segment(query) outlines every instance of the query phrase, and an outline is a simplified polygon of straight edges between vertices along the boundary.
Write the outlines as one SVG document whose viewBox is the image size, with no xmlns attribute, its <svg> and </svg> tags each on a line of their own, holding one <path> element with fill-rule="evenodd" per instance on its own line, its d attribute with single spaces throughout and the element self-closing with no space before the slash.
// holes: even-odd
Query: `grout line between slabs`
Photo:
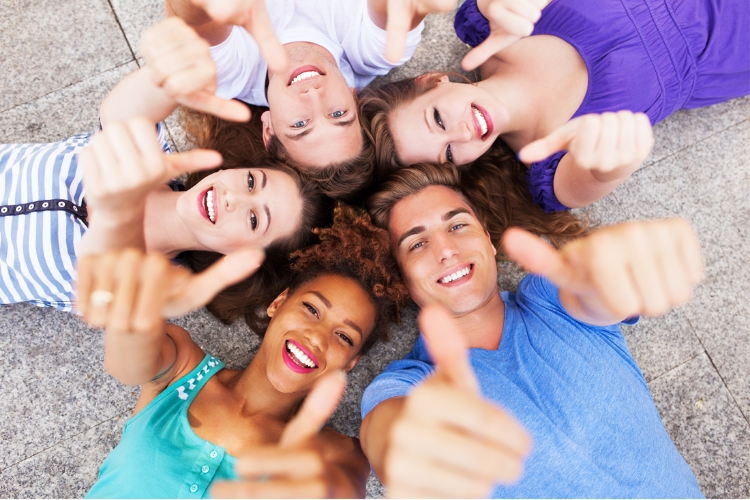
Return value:
<svg viewBox="0 0 750 500">
<path fill-rule="evenodd" d="M 30 100 L 22 103 L 17 104 L 5 109 L 0 110 L 0 114 L 8 112 L 22 106 L 27 105 L 38 100 L 82 83 L 86 81 L 97 77 L 131 63 L 134 61 L 129 59 L 128 61 L 114 65 L 114 66 L 98 73 L 89 76 L 83 79 L 72 82 L 64 86 L 52 90 L 44 94 L 37 96 Z"/>
<path fill-rule="evenodd" d="M 681 148 L 671 152 L 655 161 L 650 162 L 650 163 L 639 168 L 636 172 L 654 166 L 663 161 L 702 142 L 741 124 L 750 121 L 750 117 L 746 117 L 738 121 L 727 126 L 697 140 Z"/>
<path fill-rule="evenodd" d="M 728 385 L 724 377 L 716 365 L 712 357 L 705 346 L 700 336 L 698 335 L 696 330 L 693 326 L 689 318 L 685 317 L 685 319 L 697 338 L 705 352 L 712 366 L 718 375 L 723 384 L 743 418 L 750 428 L 750 421 Z"/>
<path fill-rule="evenodd" d="M 121 32 L 131 54 L 131 55 L 135 61 L 137 65 L 137 58 L 135 52 L 131 46 L 123 27 L 115 10 L 113 4 L 112 6 L 111 0 L 106 0 L 115 18 L 115 20 Z"/>
<path fill-rule="evenodd" d="M 128 414 L 128 409 L 111 417 L 77 433 L 59 441 L 28 456 L 1 469 L 0 472 L 3 472 L 28 460 L 61 444 L 69 441 L 85 433 L 117 418 Z"/>
</svg>

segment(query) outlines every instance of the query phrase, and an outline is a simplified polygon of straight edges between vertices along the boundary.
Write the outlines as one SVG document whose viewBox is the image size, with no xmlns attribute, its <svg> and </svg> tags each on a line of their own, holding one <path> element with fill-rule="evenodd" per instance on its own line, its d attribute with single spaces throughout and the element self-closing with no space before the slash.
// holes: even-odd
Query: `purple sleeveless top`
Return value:
<svg viewBox="0 0 750 500">
<path fill-rule="evenodd" d="M 695 108 L 721 102 L 750 93 L 750 0 L 553 0 L 543 11 L 532 35 L 553 35 L 565 40 L 579 52 L 588 69 L 588 89 L 581 105 L 572 118 L 585 114 L 624 110 L 647 113 L 653 125 L 681 108 Z M 535 202 L 549 212 L 568 209 L 554 195 L 553 178 L 564 151 L 530 166 L 527 176 L 529 187 Z M 477 11 L 476 0 L 466 0 L 458 10 L 454 23 L 457 34 L 465 43 L 474 46 L 482 42 L 490 33 L 489 22 Z"/>
</svg>

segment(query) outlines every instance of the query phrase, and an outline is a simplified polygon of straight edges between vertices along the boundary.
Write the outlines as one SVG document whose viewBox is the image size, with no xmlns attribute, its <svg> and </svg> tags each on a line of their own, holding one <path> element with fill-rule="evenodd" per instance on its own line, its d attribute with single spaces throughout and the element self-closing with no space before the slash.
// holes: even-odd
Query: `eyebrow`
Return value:
<svg viewBox="0 0 750 500">
<path fill-rule="evenodd" d="M 425 226 L 416 226 L 402 234 L 397 243 L 397 247 L 401 245 L 404 240 L 409 237 L 420 233 L 426 230 Z M 462 213 L 471 214 L 471 213 L 467 208 L 460 207 L 447 212 L 441 217 L 441 221 L 447 221 L 458 215 Z"/>
<path fill-rule="evenodd" d="M 313 290 L 309 293 L 311 293 L 315 295 L 325 304 L 329 310 L 332 306 L 331 302 L 321 293 L 317 291 Z"/>
<path fill-rule="evenodd" d="M 397 247 L 400 246 L 403 241 L 410 236 L 418 234 L 426 230 L 425 226 L 416 226 L 402 234 L 397 243 Z"/>
<path fill-rule="evenodd" d="M 295 141 L 299 140 L 304 136 L 310 133 L 313 129 L 314 128 L 308 128 L 308 129 L 300 133 L 296 134 L 285 134 L 286 137 L 291 140 Z"/>
<path fill-rule="evenodd" d="M 351 320 L 349 319 L 345 319 L 344 322 L 346 324 L 354 329 L 359 333 L 360 337 L 363 336 L 363 332 L 361 328 L 355 323 Z"/>
<path fill-rule="evenodd" d="M 264 236 L 266 234 L 271 224 L 271 214 L 269 209 L 267 205 L 264 205 L 264 210 L 266 214 L 267 218 L 267 224 L 266 228 L 264 232 Z"/>
<path fill-rule="evenodd" d="M 334 125 L 344 127 L 346 127 L 352 124 L 353 124 L 356 119 L 356 117 L 354 117 L 349 120 L 345 121 L 338 121 L 334 122 Z"/>
<path fill-rule="evenodd" d="M 429 132 L 432 134 L 434 133 L 429 122 L 429 120 L 427 116 L 428 114 L 428 108 L 425 108 L 424 117 L 425 123 L 427 127 Z"/>
<path fill-rule="evenodd" d="M 264 171 L 262 170 L 260 170 L 261 173 L 263 177 L 261 185 L 261 188 L 265 188 L 267 180 L 267 177 Z"/>
</svg>

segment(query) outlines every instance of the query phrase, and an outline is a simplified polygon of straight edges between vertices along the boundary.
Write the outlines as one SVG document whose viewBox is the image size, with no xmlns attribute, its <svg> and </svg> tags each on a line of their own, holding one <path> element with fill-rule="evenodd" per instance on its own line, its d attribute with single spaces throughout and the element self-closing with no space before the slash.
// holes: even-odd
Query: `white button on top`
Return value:
<svg viewBox="0 0 750 500">
<path fill-rule="evenodd" d="M 42 205 L 43 208 L 47 208 L 49 205 L 49 203 L 48 202 L 44 202 Z"/>
<path fill-rule="evenodd" d="M 62 201 L 60 201 L 59 203 L 58 201 L 58 206 L 60 207 L 64 207 L 65 205 L 66 204 Z"/>
<path fill-rule="evenodd" d="M 207 465 L 204 465 L 201 470 L 202 470 L 202 473 L 208 473 L 210 469 Z"/>
<path fill-rule="evenodd" d="M 213 458 L 212 459 L 217 457 L 218 453 L 215 449 L 214 451 L 211 452 L 209 456 L 211 457 L 209 458 Z"/>
<path fill-rule="evenodd" d="M 191 493 L 195 493 L 198 489 L 198 488 L 197 484 L 193 484 L 192 486 L 191 484 L 190 491 Z"/>
</svg>

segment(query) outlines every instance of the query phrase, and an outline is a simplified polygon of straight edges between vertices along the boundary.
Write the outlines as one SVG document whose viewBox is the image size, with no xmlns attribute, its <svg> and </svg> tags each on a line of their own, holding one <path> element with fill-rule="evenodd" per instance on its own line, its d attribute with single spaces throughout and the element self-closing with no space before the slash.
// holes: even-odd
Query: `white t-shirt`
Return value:
<svg viewBox="0 0 750 500">
<path fill-rule="evenodd" d="M 302 41 L 315 43 L 327 49 L 334 57 L 349 86 L 361 90 L 377 76 L 386 74 L 389 70 L 406 62 L 413 54 L 421 38 L 424 22 L 408 33 L 405 54 L 399 62 L 391 63 L 384 58 L 386 32 L 378 27 L 369 17 L 366 0 L 266 0 L 266 8 L 279 41 L 283 44 Z M 267 65 L 260 55 L 257 43 L 243 27 L 235 26 L 227 39 L 218 45 L 211 47 L 211 54 L 218 67 L 218 84 L 217 95 L 225 99 L 236 98 L 254 105 L 268 105 L 264 90 Z"/>
</svg>

